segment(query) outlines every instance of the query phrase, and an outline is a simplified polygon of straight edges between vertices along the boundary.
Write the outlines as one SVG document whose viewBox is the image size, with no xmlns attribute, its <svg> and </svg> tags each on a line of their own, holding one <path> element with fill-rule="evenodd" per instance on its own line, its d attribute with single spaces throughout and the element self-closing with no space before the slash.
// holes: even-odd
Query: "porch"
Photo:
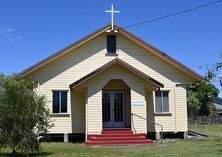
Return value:
<svg viewBox="0 0 222 157">
<path fill-rule="evenodd" d="M 164 86 L 162 84 L 134 68 L 122 61 L 117 60 L 111 64 L 104 66 L 80 79 L 69 86 L 72 90 L 71 97 L 71 101 L 73 110 L 72 115 L 72 125 L 79 125 L 79 128 L 76 130 L 84 130 L 86 139 L 84 140 L 88 141 L 92 136 L 97 135 L 102 135 L 104 130 L 109 129 L 121 128 L 122 129 L 127 128 L 127 130 L 136 135 L 139 134 L 147 134 L 147 121 L 138 117 L 132 117 L 131 114 L 132 113 L 136 114 L 142 117 L 147 117 L 147 103 L 146 96 L 147 92 L 151 93 L 159 88 Z M 75 108 L 81 109 L 81 113 L 75 113 Z M 84 117 L 79 117 L 76 115 L 84 115 Z M 72 132 L 75 132 L 76 127 Z"/>
</svg>

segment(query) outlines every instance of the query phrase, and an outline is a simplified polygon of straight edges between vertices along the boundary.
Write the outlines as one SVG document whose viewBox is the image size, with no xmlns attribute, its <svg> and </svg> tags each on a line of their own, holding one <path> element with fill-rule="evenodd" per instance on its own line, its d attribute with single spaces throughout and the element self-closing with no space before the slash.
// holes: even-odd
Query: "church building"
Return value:
<svg viewBox="0 0 222 157">
<path fill-rule="evenodd" d="M 90 145 L 103 144 L 140 144 L 151 143 L 154 141 L 146 139 L 146 135 L 155 135 L 159 139 L 161 134 L 174 134 L 186 137 L 188 129 L 187 118 L 187 99 L 186 86 L 199 80 L 203 79 L 202 76 L 166 54 L 125 29 L 115 24 L 108 24 L 83 38 L 25 70 L 18 74 L 17 78 L 22 78 L 36 82 L 36 92 L 47 97 L 47 106 L 50 111 L 51 119 L 54 125 L 49 131 L 50 134 L 64 135 L 64 140 L 67 142 L 69 137 L 76 134 L 80 134 L 84 135 L 86 143 Z"/>
</svg>

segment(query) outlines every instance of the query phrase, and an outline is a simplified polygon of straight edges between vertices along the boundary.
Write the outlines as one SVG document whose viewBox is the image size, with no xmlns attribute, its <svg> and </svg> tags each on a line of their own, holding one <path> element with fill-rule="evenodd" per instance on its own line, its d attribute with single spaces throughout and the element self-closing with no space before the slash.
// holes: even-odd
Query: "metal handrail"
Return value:
<svg viewBox="0 0 222 157">
<path fill-rule="evenodd" d="M 147 121 L 152 123 L 161 127 L 161 131 L 160 135 L 161 145 L 163 142 L 163 125 L 162 125 L 151 120 L 147 118 L 145 118 L 134 113 L 131 113 L 132 116 L 135 116 Z"/>
</svg>

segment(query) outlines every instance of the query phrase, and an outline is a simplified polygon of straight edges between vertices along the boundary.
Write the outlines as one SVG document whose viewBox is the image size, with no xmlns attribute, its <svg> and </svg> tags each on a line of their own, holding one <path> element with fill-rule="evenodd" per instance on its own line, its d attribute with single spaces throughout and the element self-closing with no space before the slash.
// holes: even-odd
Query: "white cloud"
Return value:
<svg viewBox="0 0 222 157">
<path fill-rule="evenodd" d="M 19 35 L 17 33 L 15 29 L 10 27 L 0 27 L 0 39 L 3 39 L 11 42 L 16 41 L 18 41 L 22 39 L 23 38 Z"/>
</svg>

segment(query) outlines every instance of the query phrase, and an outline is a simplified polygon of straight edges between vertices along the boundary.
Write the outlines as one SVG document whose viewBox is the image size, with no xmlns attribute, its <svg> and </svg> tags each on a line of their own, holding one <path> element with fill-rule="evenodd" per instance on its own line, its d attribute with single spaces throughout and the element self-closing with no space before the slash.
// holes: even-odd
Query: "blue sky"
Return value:
<svg viewBox="0 0 222 157">
<path fill-rule="evenodd" d="M 111 8 L 111 4 L 114 4 L 114 8 L 122 12 L 115 16 L 115 22 L 120 25 L 124 26 L 151 19 L 196 6 L 214 1 L 214 0 L 151 0 L 80 0 L 82 1 L 66 0 L 0 0 L 0 72 L 6 74 L 17 73 L 61 49 L 91 32 L 110 22 L 110 15 L 104 11 Z M 155 46 L 204 76 L 206 69 L 200 69 L 200 66 L 214 63 L 222 59 L 218 57 L 222 52 L 222 2 L 214 5 L 181 15 L 150 23 L 130 28 L 128 30 L 137 35 L 146 41 Z"/>
</svg>

